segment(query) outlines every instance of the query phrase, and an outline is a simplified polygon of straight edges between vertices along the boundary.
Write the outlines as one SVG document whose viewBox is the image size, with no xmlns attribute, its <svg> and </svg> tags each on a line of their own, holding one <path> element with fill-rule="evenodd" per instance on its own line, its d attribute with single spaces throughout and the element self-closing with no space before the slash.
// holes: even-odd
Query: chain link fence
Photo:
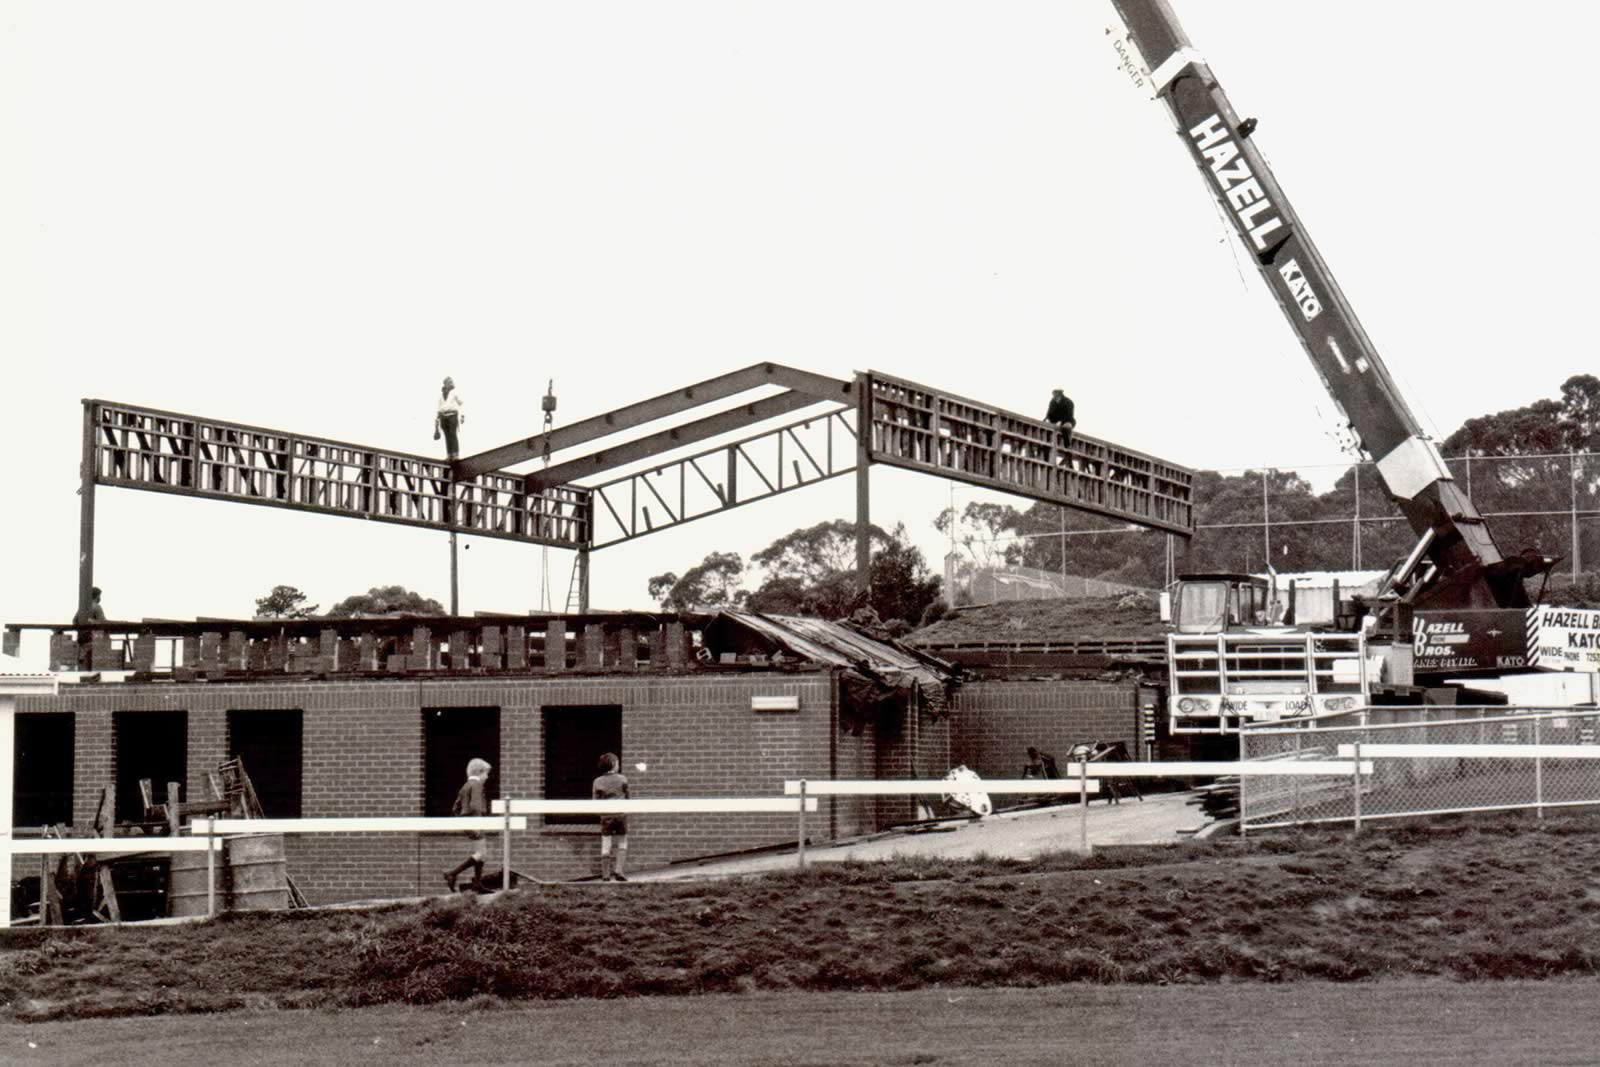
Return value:
<svg viewBox="0 0 1600 1067">
<path fill-rule="evenodd" d="M 1371 708 L 1308 727 L 1248 726 L 1240 734 L 1242 760 L 1347 759 L 1354 755 L 1373 763 L 1371 775 L 1293 778 L 1247 777 L 1241 780 L 1241 824 L 1244 831 L 1309 824 L 1484 811 L 1553 808 L 1600 804 L 1600 710 L 1476 708 L 1455 707 Z"/>
<path fill-rule="evenodd" d="M 1405 555 L 1416 539 L 1371 462 L 1340 468 L 1313 467 L 1221 470 L 1214 473 L 1224 478 L 1259 482 L 1257 493 L 1230 492 L 1227 514 L 1202 518 L 1191 552 L 1211 563 L 1260 570 L 1269 559 L 1280 570 L 1322 567 L 1384 568 Z M 1529 547 L 1563 558 L 1563 569 L 1574 575 L 1600 564 L 1600 455 L 1584 451 L 1515 456 L 1463 457 L 1445 461 L 1454 478 L 1494 527 L 1496 540 L 1508 555 Z M 1340 470 L 1331 488 L 1321 493 L 1310 490 L 1311 480 L 1321 482 L 1334 470 Z"/>
<path fill-rule="evenodd" d="M 1197 530 L 1187 543 L 1165 534 L 1106 521 L 1059 529 L 970 540 L 994 548 L 1021 545 L 1020 562 L 1053 573 L 1116 573 L 1133 584 L 1162 585 L 1179 573 L 1215 570 L 1262 572 L 1270 562 L 1278 571 L 1386 569 L 1412 549 L 1417 537 L 1396 506 L 1373 463 L 1315 465 L 1198 471 L 1196 480 Z M 1501 551 L 1509 556 L 1530 548 L 1562 559 L 1558 572 L 1575 580 L 1586 570 L 1600 570 L 1600 452 L 1560 452 L 1530 455 L 1451 458 L 1445 462 L 1453 477 L 1489 522 Z"/>
</svg>

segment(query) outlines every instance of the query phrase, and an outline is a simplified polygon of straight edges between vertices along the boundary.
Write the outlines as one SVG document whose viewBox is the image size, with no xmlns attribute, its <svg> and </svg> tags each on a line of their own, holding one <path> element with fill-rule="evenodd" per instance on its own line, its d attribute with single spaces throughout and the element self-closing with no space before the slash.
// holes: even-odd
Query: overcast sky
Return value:
<svg viewBox="0 0 1600 1067">
<path fill-rule="evenodd" d="M 553 377 L 562 424 L 766 359 L 843 377 L 870 367 L 1036 416 L 1057 384 L 1076 397 L 1083 431 L 1198 468 L 1339 463 L 1333 409 L 1259 279 L 1249 270 L 1163 111 L 1118 68 L 1109 2 L 606 3 L 0 3 L 0 338 L 14 393 L 3 426 L 7 529 L 0 621 L 68 620 L 76 590 L 80 398 L 91 396 L 427 453 L 439 377 L 453 374 L 467 402 L 467 453 L 537 431 L 540 395 Z M 1424 423 L 1444 436 L 1464 418 L 1552 395 L 1569 374 L 1595 370 L 1589 320 L 1597 214 L 1586 71 L 1560 43 L 1595 39 L 1600 9 L 1577 3 L 1544 8 L 1538 25 L 1486 4 L 1173 2 L 1240 113 L 1260 118 L 1256 140 Z M 400 583 L 447 602 L 449 551 L 441 534 L 101 488 L 96 571 L 111 618 L 242 616 L 276 583 L 296 584 L 324 606 L 376 584 Z M 751 554 L 794 527 L 854 512 L 849 478 L 594 554 L 593 605 L 648 608 L 645 580 L 719 550 Z M 470 538 L 462 555 L 462 611 L 539 608 L 541 550 Z M 875 521 L 903 521 L 936 567 L 943 545 L 931 522 L 952 497 L 948 482 L 874 468 Z M 550 586 L 564 603 L 572 555 L 549 551 Z"/>
</svg>

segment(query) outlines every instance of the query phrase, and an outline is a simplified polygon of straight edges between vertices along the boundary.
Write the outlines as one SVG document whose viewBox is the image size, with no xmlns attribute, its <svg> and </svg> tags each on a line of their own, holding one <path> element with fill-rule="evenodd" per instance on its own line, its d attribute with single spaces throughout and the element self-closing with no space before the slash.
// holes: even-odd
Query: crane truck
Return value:
<svg viewBox="0 0 1600 1067">
<path fill-rule="evenodd" d="M 1368 655 L 1363 628 L 1341 633 L 1259 626 L 1249 602 L 1262 596 L 1259 580 L 1243 575 L 1204 575 L 1180 580 L 1172 600 L 1176 632 L 1168 634 L 1169 720 L 1174 733 L 1229 733 L 1242 721 L 1346 710 L 1368 701 L 1382 663 L 1398 685 L 1433 682 L 1480 667 L 1517 669 L 1524 665 L 1520 621 L 1530 602 L 1525 581 L 1549 569 L 1556 560 L 1531 551 L 1507 557 L 1414 415 L 1254 141 L 1256 120 L 1240 117 L 1202 56 L 1191 44 L 1166 0 L 1112 0 L 1151 84 L 1175 124 L 1177 134 L 1313 364 L 1364 458 L 1374 462 L 1383 484 L 1418 538 L 1413 549 L 1392 568 L 1374 605 L 1389 637 L 1383 660 Z M 1481 630 L 1494 645 L 1482 662 L 1458 655 L 1465 637 Z"/>
</svg>

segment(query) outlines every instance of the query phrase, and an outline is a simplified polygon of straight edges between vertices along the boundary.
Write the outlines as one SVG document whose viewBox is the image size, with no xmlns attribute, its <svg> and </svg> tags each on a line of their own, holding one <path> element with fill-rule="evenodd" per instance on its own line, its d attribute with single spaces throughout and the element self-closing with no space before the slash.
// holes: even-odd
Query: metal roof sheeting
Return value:
<svg viewBox="0 0 1600 1067">
<path fill-rule="evenodd" d="M 943 679 L 953 674 L 953 670 L 943 669 L 932 657 L 919 656 L 893 644 L 871 638 L 843 623 L 801 616 L 756 613 L 725 609 L 719 615 L 760 634 L 772 642 L 802 657 L 838 667 L 865 668 L 876 674 L 926 673 Z"/>
</svg>

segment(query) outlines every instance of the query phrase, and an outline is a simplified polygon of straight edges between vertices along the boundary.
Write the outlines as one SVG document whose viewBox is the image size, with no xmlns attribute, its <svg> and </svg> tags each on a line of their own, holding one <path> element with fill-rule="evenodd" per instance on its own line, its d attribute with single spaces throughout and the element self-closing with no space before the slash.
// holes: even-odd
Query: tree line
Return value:
<svg viewBox="0 0 1600 1067">
<path fill-rule="evenodd" d="M 647 584 L 648 595 L 666 610 L 681 611 L 736 608 L 771 614 L 807 615 L 828 619 L 854 617 L 895 636 L 938 619 L 944 610 L 939 576 L 931 573 L 921 551 L 909 542 L 903 523 L 890 532 L 874 524 L 869 526 L 870 560 L 868 590 L 859 589 L 856 555 L 856 524 L 842 518 L 791 531 L 751 556 L 748 565 L 738 552 L 713 552 L 681 574 L 669 571 L 651 578 Z M 752 590 L 745 585 L 759 574 L 760 582 Z"/>
</svg>

